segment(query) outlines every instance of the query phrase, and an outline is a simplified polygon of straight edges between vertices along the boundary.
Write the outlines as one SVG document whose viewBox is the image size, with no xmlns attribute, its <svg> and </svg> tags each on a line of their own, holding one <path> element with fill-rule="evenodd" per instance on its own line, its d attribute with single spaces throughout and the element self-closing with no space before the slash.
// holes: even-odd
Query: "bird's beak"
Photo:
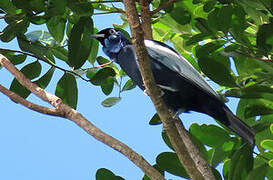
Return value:
<svg viewBox="0 0 273 180">
<path fill-rule="evenodd" d="M 93 34 L 89 37 L 94 38 L 104 38 L 106 36 L 103 34 Z"/>
</svg>

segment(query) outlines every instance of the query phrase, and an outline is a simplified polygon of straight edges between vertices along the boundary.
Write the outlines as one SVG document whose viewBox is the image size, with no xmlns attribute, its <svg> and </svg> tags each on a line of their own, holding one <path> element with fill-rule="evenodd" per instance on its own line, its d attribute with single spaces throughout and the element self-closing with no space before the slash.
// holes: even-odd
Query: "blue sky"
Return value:
<svg viewBox="0 0 273 180">
<path fill-rule="evenodd" d="M 85 180 L 95 179 L 95 174 L 98 168 L 108 168 L 116 174 L 130 180 L 137 180 L 143 177 L 142 171 L 132 163 L 124 156 L 98 141 L 93 138 L 69 120 L 45 115 L 34 112 L 20 105 L 16 104 L 4 95 L 0 93 L 0 111 L 1 115 L 0 124 L 0 179 L 11 180 L 34 180 L 62 179 L 71 180 L 78 179 Z M 164 143 L 160 136 L 162 127 L 160 126 L 150 126 L 148 123 L 155 112 L 154 108 L 148 96 L 144 95 L 140 89 L 136 88 L 134 90 L 122 93 L 122 101 L 113 107 L 109 108 L 103 108 L 100 103 L 107 97 L 101 91 L 99 87 L 93 86 L 77 78 L 79 96 L 77 111 L 81 112 L 84 116 L 102 130 L 125 143 L 142 155 L 153 165 L 156 157 L 160 152 L 171 151 Z M 216 123 L 213 119 L 205 115 L 197 113 L 187 113 L 180 116 L 187 128 L 192 122 L 204 123 Z M 117 24 L 121 22 L 117 15 L 102 15 L 94 17 L 94 24 L 100 30 L 107 27 L 112 27 L 112 23 Z M 0 71 L 0 83 L 8 88 L 13 78 L 3 67 Z M 56 70 L 53 78 L 49 86 L 46 90 L 52 93 L 55 92 L 56 85 L 63 72 Z M 0 41 L 0 47 L 14 49 L 18 49 L 17 42 L 13 40 L 11 43 L 5 44 Z M 38 104 L 47 105 L 33 95 L 27 99 Z M 228 104 L 233 111 L 236 107 L 236 101 L 232 100 Z M 111 95 L 117 96 L 118 92 L 116 88 Z M 1 30 L 5 25 L 2 20 L 0 23 Z M 27 30 L 30 32 L 38 28 L 32 27 Z M 29 63 L 34 60 L 28 58 L 25 62 Z M 90 64 L 86 63 L 84 67 L 90 67 Z M 167 177 L 177 179 L 174 175 Z M 18 66 L 19 70 L 22 65 Z"/>
</svg>

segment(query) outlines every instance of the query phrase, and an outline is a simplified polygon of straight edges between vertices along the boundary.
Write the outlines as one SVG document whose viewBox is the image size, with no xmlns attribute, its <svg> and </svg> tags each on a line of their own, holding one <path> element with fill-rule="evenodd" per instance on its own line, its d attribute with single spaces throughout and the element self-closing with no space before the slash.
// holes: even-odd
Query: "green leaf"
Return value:
<svg viewBox="0 0 273 180">
<path fill-rule="evenodd" d="M 119 97 L 109 97 L 105 99 L 101 104 L 105 107 L 111 107 L 120 101 L 122 99 Z"/>
<path fill-rule="evenodd" d="M 68 64 L 76 69 L 80 68 L 85 62 L 89 56 L 91 50 L 92 40 L 90 37 L 91 34 L 93 34 L 93 22 L 91 18 L 85 17 L 81 17 L 79 21 L 74 25 L 71 31 L 68 43 Z"/>
<path fill-rule="evenodd" d="M 66 19 L 65 19 L 61 16 L 52 16 L 47 22 L 46 24 L 49 31 L 51 35 L 55 38 L 57 42 L 61 43 L 64 37 L 64 33 L 66 21 Z"/>
<path fill-rule="evenodd" d="M 212 10 L 216 4 L 218 2 L 215 0 L 212 0 L 208 1 L 204 4 L 203 9 L 205 12 L 208 12 Z"/>
<path fill-rule="evenodd" d="M 265 52 L 265 54 L 269 53 L 272 49 L 273 43 L 273 30 L 272 32 L 273 27 L 273 23 L 269 23 L 271 24 L 264 24 L 260 26 L 258 31 L 257 33 L 257 37 L 256 42 L 259 49 Z"/>
<path fill-rule="evenodd" d="M 268 164 L 273 168 L 273 160 L 272 158 L 269 162 L 268 160 Z"/>
<path fill-rule="evenodd" d="M 101 88 L 103 92 L 105 95 L 109 95 L 112 91 L 114 86 L 114 82 L 115 82 L 114 78 L 110 77 L 109 77 L 105 79 L 105 81 L 101 86 Z"/>
<path fill-rule="evenodd" d="M 130 90 L 136 87 L 136 84 L 131 80 L 133 79 L 129 79 L 125 84 L 122 89 L 122 91 L 125 91 Z"/>
<path fill-rule="evenodd" d="M 53 67 L 51 67 L 42 77 L 35 81 L 33 82 L 35 83 L 40 87 L 43 89 L 45 89 L 48 85 L 50 81 L 52 78 L 55 68 Z"/>
<path fill-rule="evenodd" d="M 246 180 L 262 180 L 264 179 L 268 168 L 267 164 L 264 164 L 260 166 L 255 168 L 252 170 L 250 172 L 246 178 Z"/>
<path fill-rule="evenodd" d="M 101 168 L 97 170 L 96 175 L 96 180 L 123 180 L 125 179 L 119 176 L 116 176 L 113 172 L 105 168 Z"/>
<path fill-rule="evenodd" d="M 218 18 L 219 18 L 217 22 L 219 23 L 218 25 L 219 29 L 225 33 L 227 33 L 228 32 L 231 25 L 233 10 L 232 6 L 222 6 L 220 10 L 219 11 Z"/>
<path fill-rule="evenodd" d="M 271 133 L 273 133 L 273 123 L 272 125 L 271 123 L 270 128 Z"/>
<path fill-rule="evenodd" d="M 92 43 L 91 48 L 92 46 L 91 51 L 89 55 L 88 60 L 92 65 L 95 63 L 96 59 L 98 53 L 99 43 L 97 40 L 93 39 L 92 38 L 91 45 Z M 95 27 L 93 32 L 95 35 L 98 31 Z"/>
<path fill-rule="evenodd" d="M 68 73 L 65 73 L 60 79 L 57 84 L 56 91 L 55 90 L 55 95 L 61 98 L 65 104 L 66 104 L 75 109 L 76 109 L 77 105 L 78 94 L 78 90 L 76 80 L 74 76 Z"/>
<path fill-rule="evenodd" d="M 111 61 L 101 56 L 98 56 L 97 59 L 98 64 L 101 65 L 111 62 Z"/>
<path fill-rule="evenodd" d="M 182 165 L 181 164 L 176 154 L 177 153 L 169 152 L 165 152 L 161 153 L 157 156 L 156 161 L 159 167 L 164 170 L 170 173 L 181 177 L 188 178 L 189 178 L 186 171 Z"/>
<path fill-rule="evenodd" d="M 7 14 L 11 15 L 15 15 L 16 13 L 16 7 L 14 6 L 13 5 L 11 1 L 9 0 L 1 0 L 0 3 L 0 9 L 4 10 Z"/>
<path fill-rule="evenodd" d="M 1 53 L 6 57 L 9 59 L 12 64 L 17 65 L 23 63 L 26 59 L 27 56 L 23 54 L 16 54 L 11 52 L 5 51 L 0 50 L 0 54 Z"/>
<path fill-rule="evenodd" d="M 75 13 L 79 16 L 84 16 L 89 17 L 87 16 L 92 16 L 94 9 L 93 11 L 93 7 L 91 3 L 89 2 L 75 2 L 71 3 L 68 3 L 68 7 Z"/>
<path fill-rule="evenodd" d="M 190 23 L 191 19 L 191 15 L 189 11 L 186 10 L 186 9 L 179 6 L 180 7 L 175 7 L 170 13 L 170 15 L 175 21 L 181 25 L 184 25 Z"/>
<path fill-rule="evenodd" d="M 207 145 L 212 147 L 216 147 L 224 143 L 225 142 L 230 140 L 230 138 L 227 132 L 223 129 L 217 126 L 213 125 L 201 125 L 201 126 L 195 123 L 190 126 L 190 134 L 191 134 L 201 141 L 203 143 Z"/>
<path fill-rule="evenodd" d="M 272 152 L 273 152 L 273 140 L 267 139 L 265 141 L 264 139 L 261 143 L 261 146 L 266 149 L 267 149 Z"/>
<path fill-rule="evenodd" d="M 237 85 L 235 81 L 235 79 L 231 74 L 231 70 L 229 66 L 229 61 L 228 57 L 225 57 L 219 54 L 218 55 L 209 57 L 204 57 L 198 58 L 198 64 L 202 71 L 203 72 L 212 80 L 221 85 L 231 87 L 236 87 Z"/>
<path fill-rule="evenodd" d="M 161 136 L 167 146 L 174 151 L 174 150 L 168 136 L 166 131 L 163 130 L 161 134 Z"/>
<path fill-rule="evenodd" d="M 50 62 L 52 64 L 54 64 L 55 61 L 53 56 L 51 52 L 50 51 L 49 47 L 43 45 L 39 42 L 34 42 L 26 40 L 28 39 L 20 38 L 16 38 L 18 39 L 18 43 L 20 47 L 23 51 L 29 52 L 33 54 L 39 58 L 43 59 Z"/>
<path fill-rule="evenodd" d="M 63 47 L 54 47 L 50 49 L 55 57 L 57 57 L 57 58 L 66 62 L 68 61 L 68 50 Z"/>
<path fill-rule="evenodd" d="M 59 0 L 55 1 L 49 1 L 48 4 L 49 2 L 48 7 L 48 14 L 52 16 L 61 15 L 63 15 L 65 13 L 66 5 L 66 0 Z"/>
<path fill-rule="evenodd" d="M 27 78 L 31 80 L 39 76 L 41 72 L 41 64 L 37 61 L 34 62 L 29 64 L 28 64 L 25 66 L 20 70 Z M 21 96 L 23 98 L 27 98 L 31 92 L 28 90 L 23 86 L 15 79 L 14 78 L 11 84 L 10 89 L 10 90 Z"/>
<path fill-rule="evenodd" d="M 24 18 L 19 21 L 15 21 L 5 27 L 3 31 L 0 34 L 0 39 L 4 42 L 9 42 L 15 38 L 18 34 L 24 34 L 27 30 L 28 25 L 29 27 L 29 22 L 27 18 Z"/>
<path fill-rule="evenodd" d="M 150 121 L 149 120 L 149 125 L 157 125 L 162 124 L 162 123 L 160 119 L 160 118 L 156 112 Z"/>
<path fill-rule="evenodd" d="M 233 155 L 231 159 L 229 172 L 228 175 L 228 180 L 234 180 L 245 179 L 253 167 L 253 160 L 252 151 L 251 147 L 247 144 L 245 144 L 239 148 Z"/>
<path fill-rule="evenodd" d="M 105 83 L 107 78 L 110 77 L 114 77 L 116 74 L 115 70 L 113 68 L 109 67 L 104 67 L 106 68 L 103 68 L 96 72 L 96 73 L 90 80 L 92 84 L 96 85 L 100 85 Z"/>
</svg>

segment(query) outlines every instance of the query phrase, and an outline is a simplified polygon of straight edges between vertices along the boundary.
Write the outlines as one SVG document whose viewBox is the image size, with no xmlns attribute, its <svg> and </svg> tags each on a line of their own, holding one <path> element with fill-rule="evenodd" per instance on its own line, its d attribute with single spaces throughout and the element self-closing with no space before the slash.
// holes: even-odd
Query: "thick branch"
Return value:
<svg viewBox="0 0 273 180">
<path fill-rule="evenodd" d="M 28 101 L 17 94 L 9 90 L 0 84 L 0 91 L 7 96 L 17 103 L 18 103 L 28 108 L 37 112 L 45 114 L 50 115 L 56 116 L 63 117 L 63 113 L 57 109 L 51 108 L 46 107 L 35 104 L 29 101 Z"/>
<path fill-rule="evenodd" d="M 181 126 L 181 121 L 178 119 L 173 119 L 169 111 L 162 99 L 160 89 L 156 86 L 153 75 L 151 71 L 150 63 L 147 51 L 144 44 L 143 31 L 141 28 L 134 0 L 124 0 L 125 7 L 128 20 L 132 34 L 132 41 L 136 50 L 137 55 L 141 73 L 146 90 L 154 104 L 154 105 L 166 131 L 180 161 L 184 166 L 190 177 L 195 180 L 202 180 L 204 179 L 209 180 L 213 180 L 214 177 L 209 166 L 206 162 L 201 156 L 198 150 L 192 142 L 187 134 L 187 131 L 183 128 L 179 126 L 179 122 Z M 207 167 L 200 167 L 203 163 L 201 165 L 200 161 L 205 163 Z M 193 152 L 196 154 L 191 154 L 192 149 L 190 148 L 194 148 Z M 196 161 L 192 160 L 195 159 Z"/>
<path fill-rule="evenodd" d="M 6 57 L 0 54 L 0 64 L 7 69 L 10 73 L 14 75 L 17 80 L 25 87 L 41 99 L 49 103 L 55 107 L 57 111 L 59 111 L 64 114 L 62 117 L 69 119 L 74 122 L 89 134 L 94 137 L 94 138 L 111 147 L 124 155 L 140 168 L 142 169 L 144 173 L 150 177 L 151 179 L 162 180 L 164 179 L 162 175 L 154 168 L 140 155 L 134 151 L 129 147 L 116 139 L 105 133 L 99 129 L 94 125 L 90 122 L 81 114 L 67 105 L 63 103 L 61 99 L 56 96 L 52 94 L 47 92 L 35 84 L 33 83 L 22 74 Z"/>
<path fill-rule="evenodd" d="M 149 4 L 149 1 L 145 0 L 140 0 L 141 16 L 142 24 L 142 28 L 144 31 L 144 38 L 147 39 L 153 39 L 152 35 L 151 20 L 151 16 Z"/>
</svg>

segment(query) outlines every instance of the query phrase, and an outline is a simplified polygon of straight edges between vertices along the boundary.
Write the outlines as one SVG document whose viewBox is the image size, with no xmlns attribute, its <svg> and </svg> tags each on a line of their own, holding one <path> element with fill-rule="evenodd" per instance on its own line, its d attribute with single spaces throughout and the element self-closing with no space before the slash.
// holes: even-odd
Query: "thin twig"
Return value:
<svg viewBox="0 0 273 180">
<path fill-rule="evenodd" d="M 110 11 L 108 12 L 102 12 L 92 14 L 94 15 L 102 15 L 109 14 L 118 13 L 122 13 L 119 11 Z M 124 13 L 126 12 L 121 12 Z"/>
<path fill-rule="evenodd" d="M 122 0 L 106 0 L 104 1 L 92 1 L 88 3 L 115 3 L 122 2 Z"/>
<path fill-rule="evenodd" d="M 7 96 L 17 103 L 18 103 L 34 111 L 45 114 L 49 115 L 62 117 L 64 116 L 62 112 L 54 108 L 50 108 L 38 105 L 33 103 L 29 101 L 28 101 L 17 94 L 9 90 L 0 84 L 0 91 Z"/>
<path fill-rule="evenodd" d="M 20 83 L 38 97 L 54 106 L 57 110 L 63 113 L 64 117 L 74 122 L 85 131 L 96 139 L 109 146 L 126 156 L 129 159 L 136 165 L 143 170 L 144 173 L 154 180 L 162 180 L 165 178 L 153 167 L 140 155 L 134 151 L 129 147 L 125 144 L 105 133 L 99 129 L 89 121 L 81 114 L 67 105 L 63 103 L 61 99 L 54 95 L 46 91 L 30 81 L 29 79 L 25 77 L 23 73 L 22 73 L 4 56 L 0 53 L 0 64 L 8 70 L 18 81 Z"/>
</svg>

